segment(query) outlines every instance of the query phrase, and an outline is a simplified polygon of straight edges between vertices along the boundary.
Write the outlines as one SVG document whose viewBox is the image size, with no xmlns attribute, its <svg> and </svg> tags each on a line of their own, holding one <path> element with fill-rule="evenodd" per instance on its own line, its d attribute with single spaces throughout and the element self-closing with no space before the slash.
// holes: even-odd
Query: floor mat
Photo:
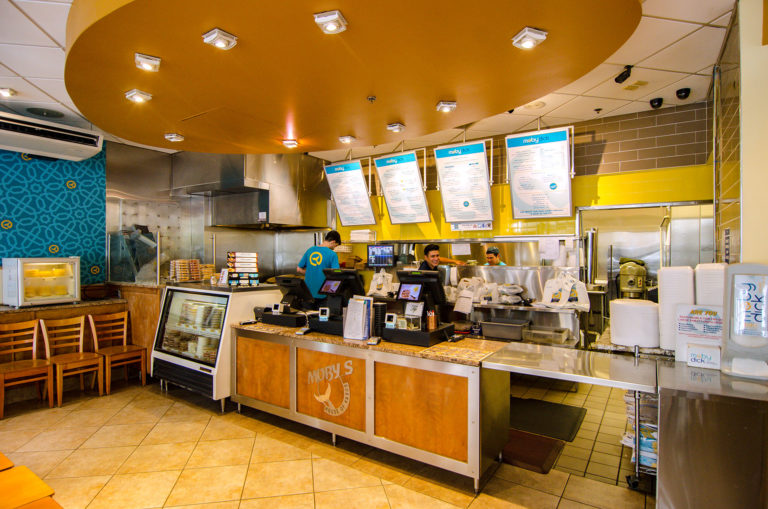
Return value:
<svg viewBox="0 0 768 509">
<path fill-rule="evenodd" d="M 586 409 L 579 407 L 533 399 L 510 397 L 510 428 L 570 442 L 575 438 L 586 413 Z"/>
<path fill-rule="evenodd" d="M 502 450 L 502 457 L 504 462 L 525 469 L 544 474 L 548 473 L 561 453 L 565 442 L 547 437 L 513 429 L 509 429 L 509 441 Z"/>
</svg>

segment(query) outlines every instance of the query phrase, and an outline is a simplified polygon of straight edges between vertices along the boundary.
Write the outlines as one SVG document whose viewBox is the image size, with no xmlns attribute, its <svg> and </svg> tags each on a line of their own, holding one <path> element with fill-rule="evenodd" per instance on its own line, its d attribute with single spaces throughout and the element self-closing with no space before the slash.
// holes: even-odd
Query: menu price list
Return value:
<svg viewBox="0 0 768 509">
<path fill-rule="evenodd" d="M 435 148 L 435 157 L 436 161 L 445 217 L 446 221 L 451 223 L 489 221 L 493 221 L 493 213 L 485 145 L 483 141 L 474 143 L 441 147 Z"/>
</svg>

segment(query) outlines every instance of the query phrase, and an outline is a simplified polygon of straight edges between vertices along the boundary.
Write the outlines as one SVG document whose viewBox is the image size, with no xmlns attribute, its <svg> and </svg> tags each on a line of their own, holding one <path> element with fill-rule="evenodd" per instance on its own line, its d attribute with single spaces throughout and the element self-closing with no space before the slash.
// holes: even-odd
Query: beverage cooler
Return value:
<svg viewBox="0 0 768 509">
<path fill-rule="evenodd" d="M 3 304 L 16 307 L 75 302 L 80 301 L 80 257 L 69 257 L 65 258 L 2 258 L 2 283 Z"/>
<path fill-rule="evenodd" d="M 205 289 L 201 288 L 183 287 L 167 287 L 164 293 L 162 309 L 157 328 L 151 359 L 150 374 L 166 383 L 172 383 L 221 401 L 223 410 L 225 399 L 231 395 L 231 327 L 243 321 L 252 320 L 254 306 L 268 306 L 280 300 L 282 294 L 276 286 L 240 287 Z"/>
</svg>

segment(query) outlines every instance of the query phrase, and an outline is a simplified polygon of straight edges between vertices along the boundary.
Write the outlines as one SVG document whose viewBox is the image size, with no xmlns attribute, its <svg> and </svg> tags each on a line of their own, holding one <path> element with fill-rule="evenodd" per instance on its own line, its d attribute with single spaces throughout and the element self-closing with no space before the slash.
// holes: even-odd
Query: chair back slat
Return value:
<svg viewBox="0 0 768 509">
<path fill-rule="evenodd" d="M 49 320 L 41 319 L 40 321 L 46 348 L 46 352 L 48 356 L 74 352 L 84 352 L 84 329 L 85 316 L 71 318 L 56 320 Z"/>
<path fill-rule="evenodd" d="M 36 359 L 37 353 L 38 325 L 38 319 L 33 320 L 6 324 L 0 324 L 0 362 L 10 362 L 29 358 Z"/>
<path fill-rule="evenodd" d="M 100 348 L 111 346 L 127 344 L 127 319 L 128 315 L 127 311 L 101 315 L 88 315 L 92 335 L 94 339 L 94 349 L 97 353 Z"/>
</svg>

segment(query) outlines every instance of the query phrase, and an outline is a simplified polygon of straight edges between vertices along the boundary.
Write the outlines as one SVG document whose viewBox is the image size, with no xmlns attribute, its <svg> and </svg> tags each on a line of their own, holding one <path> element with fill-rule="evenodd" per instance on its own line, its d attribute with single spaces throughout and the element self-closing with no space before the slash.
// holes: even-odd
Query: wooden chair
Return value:
<svg viewBox="0 0 768 509">
<path fill-rule="evenodd" d="M 103 356 L 94 352 L 84 352 L 84 346 L 85 316 L 55 320 L 40 320 L 45 342 L 45 346 L 48 357 L 53 364 L 56 376 L 57 396 L 58 407 L 62 405 L 63 389 L 63 377 L 80 374 L 80 389 L 84 390 L 83 373 L 94 372 L 99 384 L 99 395 L 103 395 Z"/>
<path fill-rule="evenodd" d="M 127 378 L 128 365 L 137 363 L 140 370 L 142 387 L 146 384 L 147 351 L 145 347 L 127 343 L 128 311 L 101 315 L 88 315 L 91 330 L 94 341 L 94 350 L 105 357 L 106 393 L 110 395 L 111 389 L 112 367 L 124 366 L 126 380 Z"/>
<path fill-rule="evenodd" d="M 49 406 L 53 407 L 53 371 L 52 364 L 48 359 L 37 359 L 38 319 L 24 322 L 5 324 L 0 324 L 0 420 L 4 415 L 4 399 L 5 387 L 15 386 L 32 382 L 45 382 L 49 402 Z"/>
</svg>

